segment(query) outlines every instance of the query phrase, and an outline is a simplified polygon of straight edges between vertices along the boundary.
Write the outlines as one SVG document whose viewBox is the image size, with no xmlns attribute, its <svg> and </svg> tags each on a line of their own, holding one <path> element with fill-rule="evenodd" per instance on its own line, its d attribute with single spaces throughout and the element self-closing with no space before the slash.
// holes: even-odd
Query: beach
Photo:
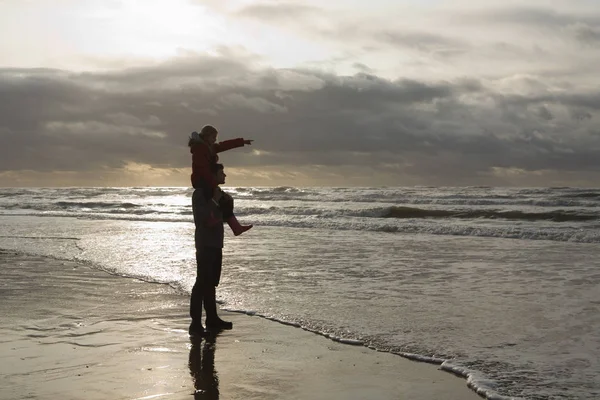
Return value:
<svg viewBox="0 0 600 400">
<path fill-rule="evenodd" d="M 302 335 L 294 341 L 314 344 L 297 348 L 291 345 L 274 354 L 294 354 L 294 358 L 281 358 L 286 362 L 301 359 L 307 349 L 334 347 L 354 352 L 361 350 L 402 363 L 408 359 L 426 362 L 403 364 L 379 372 L 377 365 L 336 361 L 336 365 L 323 367 L 327 374 L 313 373 L 327 359 L 321 353 L 293 368 L 297 398 L 314 397 L 301 391 L 323 386 L 312 382 L 303 386 L 301 376 L 321 376 L 331 386 L 336 373 L 347 388 L 372 386 L 387 393 L 404 393 L 405 389 L 374 382 L 375 375 L 389 382 L 419 382 L 419 377 L 388 376 L 388 371 L 405 373 L 420 366 L 435 371 L 467 391 L 466 384 L 483 397 L 496 400 L 596 399 L 600 397 L 600 308 L 599 296 L 600 190 L 565 188 L 335 188 L 226 188 L 236 200 L 236 214 L 242 223 L 255 225 L 250 231 L 235 237 L 226 225 L 222 275 L 216 298 L 236 327 L 217 336 L 215 360 L 222 390 L 232 387 L 223 383 L 227 376 L 250 387 L 264 387 L 273 375 L 278 383 L 294 381 L 282 376 L 284 370 L 275 358 L 265 374 L 245 381 L 243 371 L 260 370 L 255 364 L 244 370 L 234 347 L 248 352 L 254 342 L 234 342 L 251 338 L 259 343 Z M 190 208 L 192 190 L 182 187 L 108 188 L 16 188 L 0 190 L 0 246 L 6 265 L 0 271 L 0 299 L 6 338 L 43 341 L 44 352 L 65 350 L 63 363 L 74 372 L 82 362 L 72 352 L 99 352 L 92 365 L 115 363 L 139 372 L 135 380 L 118 369 L 115 376 L 123 378 L 123 386 L 154 378 L 139 360 L 163 360 L 147 367 L 166 373 L 178 365 L 179 387 L 165 392 L 188 391 L 191 377 L 187 363 L 174 364 L 169 357 L 187 360 L 192 343 L 187 339 L 188 301 L 195 278 L 194 226 Z M 19 363 L 3 365 L 11 374 L 25 368 L 25 376 L 41 369 L 37 350 L 25 349 L 26 356 L 14 356 Z M 338 366 L 365 365 L 358 376 L 342 374 Z M 12 374 L 11 383 L 0 382 L 1 390 L 31 385 L 32 379 L 16 385 Z M 57 373 L 52 358 L 45 376 Z M 354 391 L 336 388 L 330 390 L 352 396 Z M 34 263 L 36 267 L 16 267 L 15 263 Z M 262 349 L 257 343 L 258 360 L 264 362 Z M 143 397 L 142 390 L 123 398 Z M 337 341 L 356 343 L 363 346 L 345 346 Z M 221 360 L 231 355 L 232 367 Z M 48 391 L 52 387 L 45 384 L 36 390 Z M 83 381 L 81 388 L 95 387 Z M 95 384 L 100 392 L 108 386 Z"/>
<path fill-rule="evenodd" d="M 339 343 L 313 333 L 255 316 L 221 311 L 222 318 L 233 321 L 234 330 L 221 332 L 206 340 L 191 340 L 188 335 L 188 297 L 167 286 L 109 274 L 77 262 L 3 251 L 0 255 L 1 274 L 0 293 L 0 311 L 3 316 L 0 326 L 0 351 L 3 361 L 0 367 L 0 399 L 188 399 L 192 398 L 227 399 L 476 399 L 481 397 L 467 387 L 467 382 L 431 364 L 411 361 L 397 355 L 375 351 L 366 347 Z"/>
</svg>

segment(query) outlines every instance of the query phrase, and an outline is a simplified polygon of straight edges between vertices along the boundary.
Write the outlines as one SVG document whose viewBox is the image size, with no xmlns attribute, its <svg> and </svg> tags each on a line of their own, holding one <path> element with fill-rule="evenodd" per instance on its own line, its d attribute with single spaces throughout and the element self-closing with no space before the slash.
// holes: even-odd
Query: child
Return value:
<svg viewBox="0 0 600 400">
<path fill-rule="evenodd" d="M 254 140 L 246 140 L 242 138 L 233 139 L 220 142 L 216 142 L 218 132 L 216 128 L 210 125 L 205 125 L 199 133 L 193 131 L 190 136 L 188 145 L 192 154 L 192 173 L 191 178 L 192 186 L 196 189 L 203 189 L 206 199 L 212 198 L 215 192 L 220 190 L 218 184 L 212 171 L 219 160 L 217 153 L 246 145 L 250 145 Z M 233 213 L 225 218 L 225 219 L 235 236 L 239 235 L 253 227 L 253 225 L 241 225 Z M 227 197 L 231 198 L 228 194 Z"/>
</svg>

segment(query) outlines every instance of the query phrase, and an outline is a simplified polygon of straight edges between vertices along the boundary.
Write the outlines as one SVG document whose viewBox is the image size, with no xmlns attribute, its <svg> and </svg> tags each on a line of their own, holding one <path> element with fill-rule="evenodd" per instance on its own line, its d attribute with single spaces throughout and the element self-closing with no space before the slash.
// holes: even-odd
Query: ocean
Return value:
<svg viewBox="0 0 600 400">
<path fill-rule="evenodd" d="M 468 379 L 469 385 L 489 399 L 600 399 L 600 189 L 586 188 L 408 187 L 354 188 L 239 187 L 225 189 L 235 198 L 238 220 L 256 227 L 237 238 L 226 228 L 223 275 L 217 294 L 224 309 L 256 315 L 301 328 L 342 341 L 433 363 Z M 136 188 L 0 188 L 0 249 L 81 262 L 109 273 L 172 286 L 184 296 L 189 295 L 195 278 L 191 188 L 140 187 Z"/>
</svg>

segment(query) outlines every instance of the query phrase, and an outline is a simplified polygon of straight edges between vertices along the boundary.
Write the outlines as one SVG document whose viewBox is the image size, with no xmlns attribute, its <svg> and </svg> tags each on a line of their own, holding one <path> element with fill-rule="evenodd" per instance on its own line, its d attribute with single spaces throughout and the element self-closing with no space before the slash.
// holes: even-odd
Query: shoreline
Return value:
<svg viewBox="0 0 600 400">
<path fill-rule="evenodd" d="M 337 342 L 322 335 L 260 317 L 238 312 L 220 311 L 224 318 L 234 322 L 234 329 L 204 341 L 190 340 L 187 334 L 189 299 L 166 285 L 154 284 L 110 274 L 79 263 L 0 251 L 3 278 L 0 287 L 0 311 L 5 317 L 0 325 L 0 353 L 5 360 L 0 370 L 0 398 L 125 399 L 177 399 L 181 398 L 268 399 L 349 399 L 375 398 L 380 399 L 480 399 L 479 395 L 467 387 L 466 380 L 429 363 L 410 360 L 401 355 L 377 351 L 367 347 Z"/>
</svg>

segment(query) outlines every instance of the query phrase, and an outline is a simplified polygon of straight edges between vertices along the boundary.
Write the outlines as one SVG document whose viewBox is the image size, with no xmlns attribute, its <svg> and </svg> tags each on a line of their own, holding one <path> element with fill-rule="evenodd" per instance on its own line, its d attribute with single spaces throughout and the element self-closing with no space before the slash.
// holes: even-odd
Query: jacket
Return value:
<svg viewBox="0 0 600 400">
<path fill-rule="evenodd" d="M 194 188 L 198 188 L 204 183 L 212 192 L 218 185 L 211 167 L 218 162 L 218 157 L 217 153 L 244 146 L 244 138 L 237 138 L 216 143 L 212 146 L 201 140 L 191 146 L 190 151 L 192 154 L 192 166 L 191 183 Z"/>
</svg>

